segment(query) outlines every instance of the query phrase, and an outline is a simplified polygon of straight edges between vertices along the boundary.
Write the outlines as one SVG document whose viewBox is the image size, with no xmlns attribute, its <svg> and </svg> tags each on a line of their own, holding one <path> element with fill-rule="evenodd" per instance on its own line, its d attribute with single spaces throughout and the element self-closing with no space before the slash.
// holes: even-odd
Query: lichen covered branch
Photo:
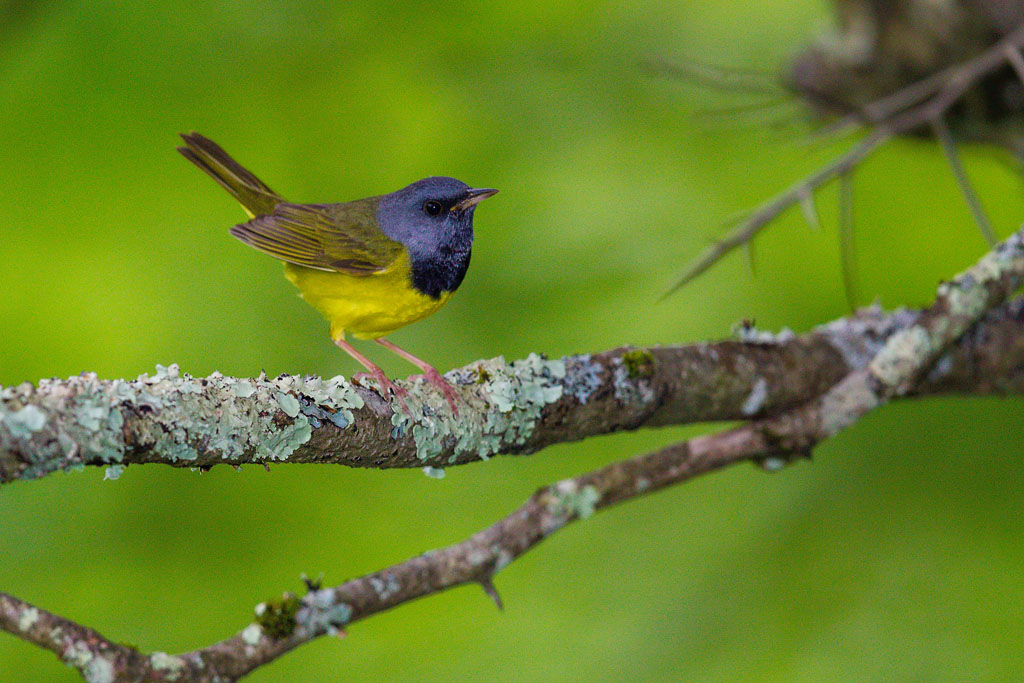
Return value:
<svg viewBox="0 0 1024 683">
<path fill-rule="evenodd" d="M 864 415 L 892 399 L 915 391 L 928 371 L 934 367 L 950 345 L 963 335 L 992 308 L 999 305 L 1024 284 L 1024 227 L 990 251 L 974 266 L 950 281 L 940 284 L 935 302 L 910 326 L 891 336 L 866 366 L 852 372 L 823 395 L 792 411 L 739 427 L 735 431 L 740 438 L 751 441 L 770 457 L 807 454 L 817 444 L 853 424 Z"/>
<path fill-rule="evenodd" d="M 826 391 L 851 371 L 862 368 L 892 335 L 915 324 L 920 314 L 909 310 L 887 313 L 873 307 L 798 336 L 788 332 L 772 335 L 741 327 L 738 341 L 650 348 L 620 348 L 601 353 L 547 360 L 535 355 L 509 364 L 500 358 L 477 362 L 448 373 L 466 404 L 456 418 L 431 386 L 409 381 L 411 417 L 370 389 L 343 380 L 290 376 L 238 379 L 215 374 L 205 378 L 189 377 L 172 366 L 134 380 L 101 380 L 92 375 L 0 388 L 0 483 L 86 466 L 105 466 L 113 478 L 128 464 L 159 463 L 179 467 L 207 468 L 220 463 L 338 463 L 360 467 L 443 467 L 486 459 L 498 453 L 532 453 L 548 445 L 626 429 L 757 417 L 779 413 Z M 1024 393 L 1024 302 L 1018 299 L 990 313 L 973 334 L 959 341 L 917 391 L 923 393 Z"/>
<path fill-rule="evenodd" d="M 141 669 L 146 657 L 134 649 L 111 642 L 96 631 L 46 611 L 5 593 L 0 593 L 0 628 L 42 648 L 52 651 L 68 665 L 77 669 L 89 683 L 110 683 L 115 680 L 115 672 Z M 140 678 L 124 680 L 144 680 Z"/>
</svg>

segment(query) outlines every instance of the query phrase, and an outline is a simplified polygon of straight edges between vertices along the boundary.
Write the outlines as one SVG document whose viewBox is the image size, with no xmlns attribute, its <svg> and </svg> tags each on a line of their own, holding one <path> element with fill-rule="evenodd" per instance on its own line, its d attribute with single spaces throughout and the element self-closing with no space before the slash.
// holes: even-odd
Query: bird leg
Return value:
<svg viewBox="0 0 1024 683">
<path fill-rule="evenodd" d="M 394 395 L 407 413 L 411 414 L 411 411 L 405 402 L 404 398 L 409 395 L 408 391 L 392 382 L 382 370 L 343 339 L 335 339 L 335 344 L 356 360 L 369 371 L 369 375 L 376 379 L 381 388 L 382 397 L 389 391 Z M 353 376 L 353 380 L 358 381 L 363 372 Z"/>
<path fill-rule="evenodd" d="M 421 369 L 425 379 L 441 390 L 454 414 L 458 415 L 457 400 L 458 396 L 451 384 L 445 380 L 433 366 L 402 349 L 393 343 L 383 338 L 379 338 L 375 341 Z"/>
</svg>

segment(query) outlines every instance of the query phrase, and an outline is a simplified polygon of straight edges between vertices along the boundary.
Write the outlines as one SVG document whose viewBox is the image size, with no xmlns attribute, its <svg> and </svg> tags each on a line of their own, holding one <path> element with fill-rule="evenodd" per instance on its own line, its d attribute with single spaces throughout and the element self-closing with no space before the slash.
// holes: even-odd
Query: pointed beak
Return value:
<svg viewBox="0 0 1024 683">
<path fill-rule="evenodd" d="M 465 198 L 452 207 L 452 211 L 463 211 L 475 206 L 480 202 L 496 194 L 499 191 L 496 189 L 469 189 Z"/>
</svg>

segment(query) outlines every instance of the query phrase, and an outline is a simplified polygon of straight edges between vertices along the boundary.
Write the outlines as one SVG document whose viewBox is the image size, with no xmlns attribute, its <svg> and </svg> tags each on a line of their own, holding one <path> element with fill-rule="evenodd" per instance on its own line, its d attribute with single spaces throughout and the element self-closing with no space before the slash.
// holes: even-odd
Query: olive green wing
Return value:
<svg viewBox="0 0 1024 683">
<path fill-rule="evenodd" d="M 260 251 L 292 264 L 326 271 L 341 272 L 354 275 L 367 275 L 384 270 L 401 255 L 403 248 L 399 242 L 390 239 L 381 232 L 376 221 L 377 197 L 343 204 L 300 204 L 278 203 L 271 214 L 259 216 L 246 223 L 234 226 L 230 231 L 233 236 Z"/>
</svg>

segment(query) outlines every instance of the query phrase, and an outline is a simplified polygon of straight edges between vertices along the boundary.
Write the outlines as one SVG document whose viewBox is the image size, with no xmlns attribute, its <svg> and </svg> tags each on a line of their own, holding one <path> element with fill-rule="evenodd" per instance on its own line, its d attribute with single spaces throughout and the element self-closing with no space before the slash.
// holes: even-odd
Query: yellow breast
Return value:
<svg viewBox="0 0 1024 683">
<path fill-rule="evenodd" d="M 371 275 L 356 276 L 343 273 L 323 271 L 285 263 L 285 276 L 298 288 L 303 299 L 321 312 L 330 323 L 331 339 L 343 339 L 346 331 L 361 339 L 373 339 L 384 336 L 406 325 L 424 318 L 440 309 L 451 296 L 450 292 L 443 293 L 436 299 L 422 294 L 412 286 L 408 256 L 404 254 L 387 269 Z"/>
</svg>

